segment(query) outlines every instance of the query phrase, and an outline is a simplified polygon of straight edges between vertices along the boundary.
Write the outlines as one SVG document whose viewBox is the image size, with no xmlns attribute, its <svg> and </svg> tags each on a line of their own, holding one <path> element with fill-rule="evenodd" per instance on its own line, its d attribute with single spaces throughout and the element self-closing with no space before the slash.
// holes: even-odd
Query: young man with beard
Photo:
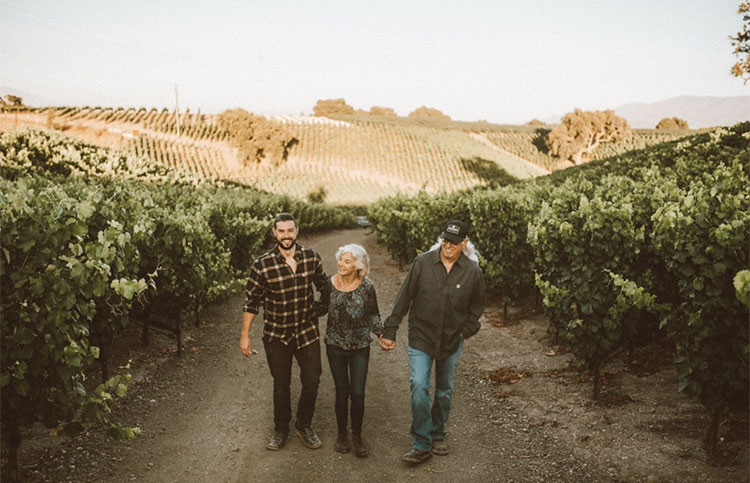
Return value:
<svg viewBox="0 0 750 483">
<path fill-rule="evenodd" d="M 485 307 L 485 287 L 481 270 L 478 264 L 478 255 L 468 237 L 468 226 L 459 219 L 447 224 L 436 245 L 415 259 L 399 291 L 390 316 L 386 319 L 380 345 L 383 350 L 393 350 L 396 345 L 396 333 L 403 317 L 408 313 L 408 352 L 411 369 L 410 380 L 412 420 L 411 433 L 414 439 L 412 449 L 401 457 L 408 464 L 416 464 L 426 461 L 434 454 L 443 456 L 448 454 L 445 425 L 449 417 L 456 370 L 462 351 L 464 340 L 477 333 L 480 327 L 479 319 Z M 435 369 L 435 383 L 434 400 L 430 402 L 431 370 L 434 363 Z"/>
<path fill-rule="evenodd" d="M 261 305 L 264 309 L 263 342 L 271 374 L 273 378 L 274 432 L 267 444 L 268 450 L 280 450 L 287 442 L 291 417 L 291 398 L 290 394 L 292 359 L 296 359 L 300 369 L 301 390 L 296 413 L 295 430 L 306 446 L 315 449 L 323 444 L 311 426 L 322 368 L 319 338 L 318 317 L 327 313 L 329 291 L 320 255 L 315 251 L 296 242 L 299 229 L 293 216 L 287 213 L 280 213 L 275 220 L 273 230 L 277 244 L 272 250 L 262 255 L 253 263 L 247 283 L 240 346 L 241 353 L 247 357 L 251 354 L 250 328 Z M 321 300 L 316 303 L 314 299 L 313 284 L 321 294 Z"/>
</svg>

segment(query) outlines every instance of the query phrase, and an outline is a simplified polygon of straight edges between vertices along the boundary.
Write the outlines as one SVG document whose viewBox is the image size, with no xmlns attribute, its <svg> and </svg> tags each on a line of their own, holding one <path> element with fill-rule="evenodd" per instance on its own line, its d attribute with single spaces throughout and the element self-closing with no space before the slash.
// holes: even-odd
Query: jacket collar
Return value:
<svg viewBox="0 0 750 483">
<path fill-rule="evenodd" d="M 441 247 L 436 248 L 438 249 L 433 250 L 432 259 L 433 264 L 443 263 L 440 257 L 440 253 Z M 462 251 L 459 257 L 454 264 L 460 265 L 458 266 L 463 266 L 467 258 Z"/>
</svg>

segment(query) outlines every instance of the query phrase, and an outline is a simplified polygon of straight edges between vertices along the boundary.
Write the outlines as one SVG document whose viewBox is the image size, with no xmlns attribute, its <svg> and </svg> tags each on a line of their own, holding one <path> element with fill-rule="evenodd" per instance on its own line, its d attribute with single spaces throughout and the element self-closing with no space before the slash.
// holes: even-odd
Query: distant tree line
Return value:
<svg viewBox="0 0 750 483">
<path fill-rule="evenodd" d="M 328 117 L 340 115 L 367 114 L 375 116 L 398 117 L 393 109 L 389 107 L 374 106 L 368 111 L 356 110 L 342 98 L 335 99 L 319 99 L 313 109 L 313 116 Z M 409 113 L 408 117 L 414 119 L 451 120 L 450 116 L 443 113 L 438 109 L 422 106 Z"/>
<path fill-rule="evenodd" d="M 604 144 L 628 140 L 632 135 L 632 130 L 626 119 L 615 114 L 614 110 L 594 111 L 575 110 L 565 115 L 559 125 L 551 126 L 537 119 L 533 119 L 526 124 L 531 127 L 544 128 L 543 140 L 552 155 L 571 162 L 576 165 L 584 163 L 592 159 L 595 151 Z M 314 116 L 331 117 L 359 114 L 396 117 L 393 108 L 374 106 L 368 112 L 355 109 L 342 98 L 318 100 L 313 110 Z M 422 106 L 409 113 L 407 118 L 415 120 L 450 121 L 451 117 L 434 108 Z M 686 130 L 690 128 L 686 120 L 676 117 L 662 119 L 655 127 L 659 130 Z"/>
</svg>

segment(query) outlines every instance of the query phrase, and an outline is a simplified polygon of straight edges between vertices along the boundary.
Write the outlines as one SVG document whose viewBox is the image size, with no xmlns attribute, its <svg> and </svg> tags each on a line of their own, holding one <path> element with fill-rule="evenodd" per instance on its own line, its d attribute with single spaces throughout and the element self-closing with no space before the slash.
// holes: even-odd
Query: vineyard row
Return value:
<svg viewBox="0 0 750 483">
<path fill-rule="evenodd" d="M 239 188 L 223 188 L 131 155 L 98 148 L 55 134 L 26 130 L 0 134 L 0 257 L 0 279 L 3 296 L 3 325 L 0 356 L 0 394 L 3 433 L 13 467 L 23 428 L 38 420 L 52 426 L 68 421 L 104 421 L 115 435 L 131 437 L 138 431 L 123 426 L 111 417 L 111 400 L 125 393 L 129 376 L 126 372 L 111 376 L 107 363 L 113 345 L 133 316 L 149 325 L 158 325 L 175 333 L 178 355 L 181 349 L 181 322 L 189 317 L 197 321 L 201 310 L 217 298 L 239 289 L 253 257 L 268 245 L 272 219 L 278 212 L 292 212 L 306 231 L 350 227 L 354 222 L 351 213 L 322 204 L 307 204 L 290 198 Z M 97 362 L 101 365 L 102 384 L 92 383 L 90 367 Z"/>
<path fill-rule="evenodd" d="M 658 337 L 667 337 L 675 346 L 679 389 L 699 399 L 713 414 L 708 453 L 713 458 L 720 415 L 726 407 L 748 404 L 750 349 L 747 316 L 750 303 L 750 192 L 750 121 L 735 126 L 664 144 L 502 188 L 431 197 L 425 194 L 412 198 L 399 196 L 381 200 L 370 208 L 370 217 L 379 239 L 397 256 L 408 260 L 433 244 L 446 220 L 457 218 L 470 219 L 487 281 L 509 302 L 538 289 L 546 311 L 564 342 L 569 345 L 577 360 L 594 375 L 594 398 L 601 389 L 600 370 L 620 348 L 631 350 Z"/>
</svg>

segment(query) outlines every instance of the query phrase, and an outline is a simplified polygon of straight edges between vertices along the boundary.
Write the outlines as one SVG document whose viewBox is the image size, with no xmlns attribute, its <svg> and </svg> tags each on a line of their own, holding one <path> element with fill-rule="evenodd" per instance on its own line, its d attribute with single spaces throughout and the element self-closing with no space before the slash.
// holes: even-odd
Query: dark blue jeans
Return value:
<svg viewBox="0 0 750 483">
<path fill-rule="evenodd" d="M 338 431 L 343 432 L 347 431 L 347 427 L 349 407 L 349 400 L 351 400 L 351 425 L 352 433 L 361 434 L 365 403 L 365 389 L 370 353 L 370 347 L 354 350 L 346 350 L 334 345 L 326 344 L 326 352 L 335 386 L 335 412 L 337 421 Z"/>
<path fill-rule="evenodd" d="M 296 417 L 296 425 L 300 430 L 311 426 L 317 396 L 320 377 L 322 370 L 319 340 L 298 350 L 284 344 L 278 339 L 264 337 L 264 346 L 270 371 L 273 378 L 273 394 L 275 431 L 288 433 L 291 419 L 291 384 L 292 358 L 296 359 L 300 369 L 301 392 L 298 403 Z"/>
</svg>

